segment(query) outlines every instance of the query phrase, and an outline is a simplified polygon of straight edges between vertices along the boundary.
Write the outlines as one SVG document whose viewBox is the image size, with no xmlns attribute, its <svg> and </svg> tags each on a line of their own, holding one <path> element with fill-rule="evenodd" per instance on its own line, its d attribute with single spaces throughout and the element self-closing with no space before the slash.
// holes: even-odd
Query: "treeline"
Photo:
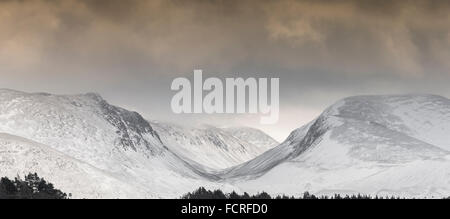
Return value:
<svg viewBox="0 0 450 219">
<path fill-rule="evenodd" d="M 288 196 L 284 195 L 280 195 L 273 197 L 268 194 L 269 193 L 263 192 L 259 193 L 255 195 L 250 195 L 247 193 L 241 194 L 243 195 L 238 194 L 234 191 L 230 193 L 225 193 L 220 190 L 213 190 L 213 191 L 205 189 L 204 187 L 201 187 L 193 192 L 192 192 L 182 196 L 182 199 L 234 199 L 232 200 L 241 199 L 401 199 L 398 197 L 381 197 L 377 196 L 373 197 L 368 195 L 360 195 L 362 194 L 354 195 L 347 195 L 343 196 L 339 194 L 336 194 L 332 196 L 318 196 L 308 193 L 310 192 L 306 192 L 300 197 Z"/>
<path fill-rule="evenodd" d="M 13 180 L 11 180 L 6 177 L 0 178 L 0 199 L 67 199 L 68 195 L 57 189 L 50 183 L 41 178 L 35 173 L 25 176 L 24 180 L 17 177 Z"/>
</svg>

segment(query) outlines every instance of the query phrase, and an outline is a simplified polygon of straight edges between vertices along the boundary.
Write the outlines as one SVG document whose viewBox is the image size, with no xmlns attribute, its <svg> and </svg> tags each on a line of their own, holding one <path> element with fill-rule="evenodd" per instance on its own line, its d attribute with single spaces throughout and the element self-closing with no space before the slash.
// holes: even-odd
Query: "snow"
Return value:
<svg viewBox="0 0 450 219">
<path fill-rule="evenodd" d="M 136 191 L 129 185 L 90 165 L 75 159 L 69 157 L 47 146 L 16 136 L 0 133 L 0 175 L 12 178 L 19 176 L 23 178 L 27 173 L 39 173 L 40 176 L 53 183 L 56 187 L 69 192 L 73 198 L 123 198 L 138 195 Z"/>
<path fill-rule="evenodd" d="M 138 114 L 109 104 L 97 94 L 69 95 L 34 94 L 2 89 L 0 93 L 0 175 L 10 177 L 35 172 L 53 183 L 59 188 L 77 198 L 176 198 L 201 186 L 231 191 L 254 193 L 265 191 L 275 194 L 301 195 L 305 190 L 319 195 L 363 193 L 373 195 L 396 195 L 404 197 L 442 197 L 450 195 L 450 100 L 443 97 L 428 95 L 363 96 L 345 98 L 332 105 L 314 120 L 296 130 L 282 143 L 277 146 L 274 140 L 260 131 L 248 128 L 218 128 L 214 127 L 192 128 L 159 122 L 149 123 Z"/>
<path fill-rule="evenodd" d="M 178 197 L 187 192 L 196 189 L 200 185 L 220 187 L 227 187 L 211 181 L 208 174 L 203 171 L 201 167 L 195 167 L 181 159 L 163 145 L 157 134 L 148 123 L 138 114 L 110 105 L 99 96 L 95 94 L 75 95 L 69 96 L 65 95 L 33 94 L 9 90 L 0 90 L 0 97 L 0 128 L 0 132 L 11 134 L 47 146 L 71 159 L 77 160 L 88 165 L 92 166 L 116 180 L 125 183 L 128 188 L 132 188 L 132 192 L 125 192 L 119 195 L 112 193 L 107 196 L 102 193 L 95 197 L 101 198 L 114 196 L 131 198 Z M 36 167 L 37 172 L 44 177 L 50 175 L 49 179 L 58 182 L 66 180 L 63 171 L 53 174 L 48 173 L 47 163 L 42 159 L 33 159 L 33 163 Z M 11 163 L 9 174 L 14 175 L 28 171 L 33 171 L 27 166 L 17 166 L 18 161 L 25 158 L 18 157 L 15 162 Z M 77 187 L 67 187 L 66 193 L 77 193 Z M 3 157 L 1 162 L 7 157 Z M 79 180 L 84 180 L 81 176 Z"/>
<path fill-rule="evenodd" d="M 236 138 L 249 143 L 259 148 L 264 152 L 269 150 L 278 145 L 279 145 L 279 142 L 278 142 L 274 139 L 262 131 L 258 129 L 247 127 L 228 127 L 230 128 L 225 128 L 224 130 L 229 133 Z"/>
<path fill-rule="evenodd" d="M 258 158 L 231 169 L 223 174 L 236 186 L 245 191 L 251 192 L 266 191 L 273 194 L 301 195 L 305 190 L 320 195 L 331 195 L 335 193 L 348 194 L 360 193 L 374 195 L 395 195 L 405 197 L 445 197 L 450 195 L 450 178 L 448 142 L 450 126 L 450 101 L 446 98 L 429 95 L 405 95 L 401 96 L 362 96 L 345 98 L 329 108 L 307 127 L 293 133 L 291 138 L 278 147 Z M 270 156 L 289 152 L 282 157 Z M 277 165 L 271 165 L 276 160 Z M 248 177 L 250 174 L 257 177 Z"/>
<path fill-rule="evenodd" d="M 261 131 L 247 127 L 231 128 L 222 129 L 211 126 L 196 128 L 183 126 L 155 121 L 152 124 L 164 144 L 172 151 L 181 157 L 191 162 L 195 162 L 209 169 L 218 170 L 232 167 L 252 159 L 260 155 L 264 152 L 277 145 L 278 143 L 270 137 Z"/>
</svg>

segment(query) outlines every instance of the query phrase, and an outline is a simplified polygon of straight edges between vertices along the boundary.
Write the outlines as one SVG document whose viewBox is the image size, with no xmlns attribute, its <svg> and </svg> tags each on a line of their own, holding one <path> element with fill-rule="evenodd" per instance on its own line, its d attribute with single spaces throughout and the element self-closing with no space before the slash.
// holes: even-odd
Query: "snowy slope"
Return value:
<svg viewBox="0 0 450 219">
<path fill-rule="evenodd" d="M 405 95 L 401 96 L 363 96 L 347 98 L 333 105 L 308 125 L 292 133 L 289 139 L 277 147 L 255 159 L 239 166 L 229 169 L 221 176 L 228 179 L 244 191 L 255 192 L 263 190 L 273 193 L 299 194 L 306 190 L 320 194 L 343 193 L 390 194 L 412 197 L 441 197 L 450 195 L 449 143 L 450 123 L 450 101 L 443 97 L 428 95 Z"/>
<path fill-rule="evenodd" d="M 95 167 L 109 174 L 133 187 L 141 192 L 138 197 L 176 197 L 203 184 L 209 185 L 207 181 L 212 176 L 204 173 L 200 167 L 195 167 L 180 158 L 165 147 L 149 123 L 138 114 L 109 104 L 98 95 L 93 94 L 66 96 L 37 93 L 33 94 L 9 90 L 0 90 L 0 131 L 32 140 L 48 146 L 70 157 Z"/>
<path fill-rule="evenodd" d="M 238 128 L 222 129 L 210 126 L 202 128 L 183 127 L 178 125 L 158 122 L 153 122 L 152 124 L 164 144 L 172 151 L 184 159 L 194 161 L 199 164 L 207 167 L 211 169 L 223 169 L 240 164 L 256 157 L 278 143 L 261 131 L 250 128 Z"/>
<path fill-rule="evenodd" d="M 228 128 L 224 128 L 225 131 L 229 133 L 234 137 L 243 141 L 245 141 L 257 147 L 262 151 L 264 152 L 269 150 L 278 145 L 279 145 L 279 142 L 278 142 L 267 134 L 260 130 L 255 128 L 247 127 L 230 127 Z"/>
<path fill-rule="evenodd" d="M 244 178 L 254 178 L 259 176 L 263 174 L 279 164 L 287 160 L 291 157 L 295 150 L 297 145 L 301 142 L 307 133 L 311 124 L 308 124 L 298 129 L 293 131 L 285 141 L 279 145 L 267 151 L 261 155 L 249 161 L 227 169 L 220 174 L 221 178 L 226 179 L 241 177 Z"/>
<path fill-rule="evenodd" d="M 358 193 L 412 197 L 441 197 L 450 195 L 450 99 L 431 95 L 374 96 L 351 97 L 337 102 L 308 124 L 296 130 L 282 143 L 274 148 L 272 139 L 259 131 L 245 128 L 220 129 L 212 127 L 200 128 L 189 128 L 163 123 L 149 123 L 138 114 L 109 104 L 97 94 L 73 95 L 34 94 L 2 89 L 0 93 L 0 134 L 0 146 L 0 174 L 12 177 L 30 172 L 36 172 L 66 192 L 78 197 L 107 198 L 176 198 L 201 186 L 254 193 L 264 191 L 275 194 L 299 195 L 305 191 L 321 194 L 344 193 Z"/>
<path fill-rule="evenodd" d="M 39 173 L 40 176 L 51 182 L 58 188 L 64 191 L 70 191 L 73 198 L 118 198 L 123 197 L 138 196 L 137 191 L 125 183 L 118 180 L 104 172 L 92 166 L 75 159 L 69 157 L 47 146 L 16 136 L 0 133 L 0 175 L 12 178 L 18 176 L 22 177 L 29 173 Z"/>
<path fill-rule="evenodd" d="M 147 156 L 157 155 L 163 153 L 163 147 L 158 140 L 150 126 L 145 124 L 144 120 L 140 118 L 139 114 L 126 111 L 108 104 L 98 95 L 92 94 L 69 96 L 61 96 L 46 94 L 29 94 L 21 92 L 8 90 L 0 90 L 0 131 L 24 137 L 50 146 L 62 152 L 101 168 L 114 168 L 118 160 L 125 159 L 113 151 L 119 149 L 126 151 L 132 151 L 141 153 Z"/>
</svg>

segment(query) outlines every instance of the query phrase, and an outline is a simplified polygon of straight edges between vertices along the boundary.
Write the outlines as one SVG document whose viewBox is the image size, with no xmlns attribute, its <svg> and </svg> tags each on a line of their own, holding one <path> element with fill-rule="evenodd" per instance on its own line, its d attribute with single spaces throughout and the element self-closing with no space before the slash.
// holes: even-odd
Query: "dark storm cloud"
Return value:
<svg viewBox="0 0 450 219">
<path fill-rule="evenodd" d="M 12 31 L 16 33 L 7 40 L 23 45 L 27 50 L 48 56 L 73 55 L 73 62 L 81 61 L 85 58 L 94 64 L 123 59 L 124 64 L 128 63 L 126 57 L 137 62 L 141 59 L 164 68 L 168 65 L 179 66 L 178 71 L 190 66 L 212 65 L 219 67 L 218 71 L 243 63 L 265 64 L 268 58 L 281 68 L 300 69 L 310 69 L 316 67 L 323 67 L 325 71 L 334 71 L 346 73 L 353 71 L 363 74 L 375 73 L 421 75 L 427 64 L 440 65 L 448 47 L 449 6 L 445 1 L 263 1 L 141 1 L 135 0 L 125 1 L 111 0 L 106 2 L 101 0 L 73 1 L 68 0 L 55 3 L 51 1 L 6 1 L 1 4 L 5 13 L 15 14 L 4 20 L 6 32 Z M 438 47 L 443 45 L 442 52 Z"/>
<path fill-rule="evenodd" d="M 154 0 L 150 1 L 128 0 L 86 0 L 82 1 L 68 0 L 57 1 L 41 0 L 18 1 L 9 0 L 0 2 L 0 74 L 3 78 L 0 86 L 31 91 L 45 91 L 63 93 L 98 91 L 114 103 L 137 109 L 154 118 L 173 118 L 168 107 L 172 93 L 168 88 L 173 78 L 182 75 L 191 75 L 194 68 L 203 68 L 207 75 L 223 77 L 240 73 L 245 76 L 279 76 L 281 81 L 281 109 L 295 114 L 296 110 L 311 108 L 317 112 L 330 103 L 343 96 L 372 93 L 400 93 L 423 92 L 449 96 L 450 61 L 450 2 L 434 0 L 401 0 L 397 1 L 377 0 L 308 1 L 280 0 L 241 1 L 229 0 Z"/>
</svg>

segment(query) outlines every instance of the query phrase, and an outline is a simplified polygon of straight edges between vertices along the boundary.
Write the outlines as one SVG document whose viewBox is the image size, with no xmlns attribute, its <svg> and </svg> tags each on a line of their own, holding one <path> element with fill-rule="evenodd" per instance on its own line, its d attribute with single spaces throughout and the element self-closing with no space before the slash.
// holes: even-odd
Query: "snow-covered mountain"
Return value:
<svg viewBox="0 0 450 219">
<path fill-rule="evenodd" d="M 139 191 L 137 191 L 130 185 L 111 176 L 106 172 L 96 168 L 88 164 L 70 157 L 47 146 L 21 137 L 0 133 L 0 172 L 2 176 L 13 178 L 17 176 L 23 176 L 29 173 L 39 173 L 40 176 L 52 182 L 56 187 L 65 191 L 69 191 L 76 198 L 114 198 L 139 197 Z"/>
<path fill-rule="evenodd" d="M 99 169 L 117 180 L 124 182 L 140 193 L 128 193 L 130 197 L 176 197 L 203 184 L 214 184 L 208 182 L 212 176 L 203 172 L 200 166 L 194 167 L 182 159 L 165 147 L 151 125 L 138 114 L 109 104 L 98 95 L 92 94 L 65 96 L 40 93 L 33 94 L 3 89 L 0 93 L 0 132 L 22 137 L 49 147 L 69 157 Z M 44 168 L 46 164 L 36 159 L 35 165 Z M 22 172 L 27 170 L 16 168 L 15 170 Z M 76 191 L 67 190 L 68 194 Z M 4 169 L 0 169 L 1 176 Z M 55 182 L 63 180 L 57 178 Z M 46 175 L 46 172 L 38 174 Z"/>
<path fill-rule="evenodd" d="M 257 147 L 263 151 L 267 151 L 280 144 L 278 142 L 270 136 L 261 130 L 249 127 L 230 127 L 223 129 L 226 131 L 236 138 L 241 139 L 239 140 L 245 141 Z"/>
<path fill-rule="evenodd" d="M 299 194 L 304 191 L 311 191 L 318 194 L 341 193 L 359 193 L 383 195 L 388 194 L 409 197 L 441 197 L 450 195 L 450 100 L 442 97 L 430 95 L 405 95 L 401 96 L 362 96 L 346 98 L 329 107 L 325 112 L 312 122 L 294 131 L 287 140 L 277 147 L 250 161 L 225 171 L 222 176 L 243 190 L 253 192 L 264 190 L 273 193 Z"/>
<path fill-rule="evenodd" d="M 275 194 L 299 195 L 305 191 L 321 194 L 342 193 L 360 193 L 376 195 L 396 195 L 404 197 L 441 197 L 450 195 L 450 100 L 443 97 L 430 95 L 374 96 L 360 96 L 346 98 L 329 107 L 316 119 L 296 130 L 282 143 L 274 147 L 275 141 L 260 131 L 246 128 L 188 128 L 159 122 L 149 123 L 138 114 L 109 104 L 97 94 L 69 95 L 34 94 L 2 89 L 0 93 L 0 176 L 13 176 L 34 172 L 54 183 L 59 188 L 77 198 L 175 198 L 200 186 L 253 193 L 264 191 Z"/>
<path fill-rule="evenodd" d="M 188 161 L 192 161 L 209 168 L 213 170 L 229 168 L 250 160 L 279 144 L 268 135 L 256 129 L 245 127 L 223 129 L 210 126 L 201 128 L 185 127 L 173 124 L 157 122 L 153 122 L 152 125 L 164 144 L 172 151 L 181 157 Z"/>
</svg>

